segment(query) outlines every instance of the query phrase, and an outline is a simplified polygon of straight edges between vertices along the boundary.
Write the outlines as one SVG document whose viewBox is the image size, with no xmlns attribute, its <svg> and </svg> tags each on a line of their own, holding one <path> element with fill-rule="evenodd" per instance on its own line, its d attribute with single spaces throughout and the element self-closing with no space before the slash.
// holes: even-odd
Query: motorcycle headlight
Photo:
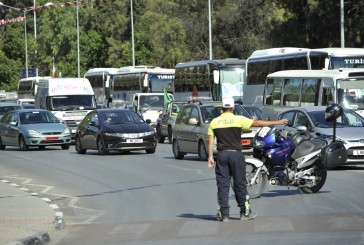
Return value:
<svg viewBox="0 0 364 245">
<path fill-rule="evenodd" d="M 261 148 L 265 145 L 265 142 L 255 139 L 254 140 L 254 147 Z"/>
</svg>

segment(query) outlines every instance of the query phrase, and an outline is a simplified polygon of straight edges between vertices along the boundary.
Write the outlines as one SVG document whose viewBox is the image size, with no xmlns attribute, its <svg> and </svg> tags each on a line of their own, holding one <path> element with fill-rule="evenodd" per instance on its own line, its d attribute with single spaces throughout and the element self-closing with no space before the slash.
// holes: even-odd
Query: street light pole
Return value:
<svg viewBox="0 0 364 245">
<path fill-rule="evenodd" d="M 80 78 L 80 44 L 79 27 L 79 2 L 77 2 L 76 9 L 77 15 L 76 13 L 77 17 L 77 51 L 78 67 L 78 78 Z"/>
<path fill-rule="evenodd" d="M 28 56 L 27 41 L 27 31 L 26 22 L 27 24 L 26 17 L 26 10 L 24 10 L 24 31 L 25 35 L 24 33 L 25 39 L 25 56 L 26 72 L 26 78 L 28 78 Z"/>
<path fill-rule="evenodd" d="M 131 23 L 132 39 L 132 65 L 135 66 L 135 54 L 134 39 L 134 32 L 133 17 L 133 1 L 131 0 Z"/>
<path fill-rule="evenodd" d="M 345 46 L 344 29 L 344 1 L 342 0 L 340 0 L 340 16 L 341 32 L 341 48 L 344 48 Z"/>
<path fill-rule="evenodd" d="M 209 58 L 211 61 L 213 57 L 212 56 L 212 31 L 211 16 L 211 0 L 208 0 L 208 4 L 209 16 Z"/>
</svg>

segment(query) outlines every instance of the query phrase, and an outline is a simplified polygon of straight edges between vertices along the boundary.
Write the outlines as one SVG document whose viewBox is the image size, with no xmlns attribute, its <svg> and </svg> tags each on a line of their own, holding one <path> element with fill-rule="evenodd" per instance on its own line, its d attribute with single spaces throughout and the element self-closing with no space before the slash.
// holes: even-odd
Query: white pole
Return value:
<svg viewBox="0 0 364 245">
<path fill-rule="evenodd" d="M 37 31 L 36 26 L 36 10 L 35 12 L 36 4 L 36 0 L 34 0 L 33 3 L 34 3 L 33 6 L 34 12 L 33 10 L 34 16 L 34 34 L 35 40 L 37 37 L 37 33 L 36 29 Z"/>
<path fill-rule="evenodd" d="M 345 46 L 344 29 L 344 0 L 340 0 L 340 16 L 341 32 L 341 48 L 344 48 Z"/>
<path fill-rule="evenodd" d="M 80 78 L 80 42 L 79 38 L 80 40 L 79 33 L 79 2 L 77 2 L 76 9 L 77 15 L 76 13 L 77 17 L 77 51 L 78 67 L 78 78 Z"/>
<path fill-rule="evenodd" d="M 26 22 L 27 24 L 26 17 L 26 10 L 24 10 L 24 31 L 25 35 L 24 33 L 25 37 L 25 54 L 26 58 L 25 56 L 26 70 L 26 78 L 28 78 L 28 57 L 27 42 L 27 31 Z"/>
<path fill-rule="evenodd" d="M 209 58 L 211 61 L 213 57 L 212 56 L 212 34 L 211 19 L 211 0 L 209 0 L 208 3 L 209 7 L 208 5 L 209 15 Z"/>
<path fill-rule="evenodd" d="M 132 65 L 135 66 L 135 54 L 134 39 L 134 32 L 133 17 L 133 1 L 131 0 L 131 23 L 132 39 Z"/>
</svg>

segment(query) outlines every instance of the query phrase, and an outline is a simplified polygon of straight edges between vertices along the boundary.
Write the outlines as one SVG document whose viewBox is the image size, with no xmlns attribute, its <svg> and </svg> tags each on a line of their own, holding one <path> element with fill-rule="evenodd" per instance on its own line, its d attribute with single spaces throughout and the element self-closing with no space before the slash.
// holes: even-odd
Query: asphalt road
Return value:
<svg viewBox="0 0 364 245">
<path fill-rule="evenodd" d="M 42 150 L 36 149 L 21 153 L 17 148 L 7 147 L 5 151 L 0 152 L 0 162 L 2 175 L 12 179 L 16 183 L 28 178 L 26 185 L 57 203 L 64 213 L 66 228 L 51 238 L 51 244 L 63 245 L 68 244 L 108 244 L 177 244 L 284 244 L 364 244 L 364 167 L 344 167 L 329 171 L 327 182 L 318 194 L 302 194 L 296 189 L 272 187 L 259 198 L 251 201 L 252 209 L 259 214 L 255 221 L 238 221 L 239 212 L 232 192 L 230 200 L 231 208 L 230 214 L 231 218 L 227 223 L 216 222 L 215 216 L 217 208 L 215 174 L 207 167 L 207 163 L 199 161 L 197 155 L 187 155 L 184 160 L 174 160 L 171 144 L 159 144 L 155 154 L 146 154 L 142 151 L 128 154 L 113 153 L 102 157 L 95 151 L 89 151 L 84 155 L 77 155 L 73 146 L 68 150 L 61 150 L 59 146 Z"/>
</svg>

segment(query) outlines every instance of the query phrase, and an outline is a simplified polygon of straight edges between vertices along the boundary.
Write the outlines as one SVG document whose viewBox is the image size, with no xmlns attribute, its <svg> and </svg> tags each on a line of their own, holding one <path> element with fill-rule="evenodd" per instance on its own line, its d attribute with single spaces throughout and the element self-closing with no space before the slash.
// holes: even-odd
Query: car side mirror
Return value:
<svg viewBox="0 0 364 245">
<path fill-rule="evenodd" d="M 91 126 L 98 126 L 98 123 L 94 122 L 96 121 L 92 121 L 88 124 Z"/>
<path fill-rule="evenodd" d="M 151 124 L 152 120 L 151 122 L 151 119 L 146 119 L 146 123 Z"/>
<path fill-rule="evenodd" d="M 198 124 L 198 122 L 196 118 L 190 118 L 189 120 L 189 124 L 196 125 Z"/>
<path fill-rule="evenodd" d="M 9 123 L 10 125 L 15 126 L 17 125 L 17 122 L 15 121 L 13 121 Z"/>
</svg>

